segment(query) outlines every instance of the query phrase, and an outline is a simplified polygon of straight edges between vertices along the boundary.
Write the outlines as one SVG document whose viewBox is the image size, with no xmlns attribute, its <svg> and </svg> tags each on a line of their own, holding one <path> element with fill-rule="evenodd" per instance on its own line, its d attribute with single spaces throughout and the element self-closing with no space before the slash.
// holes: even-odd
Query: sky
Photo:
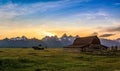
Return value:
<svg viewBox="0 0 120 71">
<path fill-rule="evenodd" d="M 81 37 L 89 36 L 93 35 L 97 35 L 102 38 L 111 39 L 115 39 L 120 38 L 120 0 L 0 0 L 0 39 L 6 38 L 7 37 L 9 38 L 19 36 L 27 36 L 28 38 L 32 38 L 34 37 L 40 39 L 44 37 L 45 36 L 52 36 L 56 35 L 60 37 L 62 34 L 66 33 L 69 35 L 74 35 L 72 36 L 78 35 Z"/>
</svg>

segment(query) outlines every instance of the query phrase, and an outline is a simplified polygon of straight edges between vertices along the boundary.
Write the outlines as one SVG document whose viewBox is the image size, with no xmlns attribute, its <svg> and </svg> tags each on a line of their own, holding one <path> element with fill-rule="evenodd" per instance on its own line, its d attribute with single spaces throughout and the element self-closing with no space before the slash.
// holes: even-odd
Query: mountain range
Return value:
<svg viewBox="0 0 120 71">
<path fill-rule="evenodd" d="M 53 36 L 49 37 L 51 36 L 46 36 L 40 40 L 35 38 L 28 39 L 28 38 L 24 36 L 20 37 L 10 38 L 11 39 L 6 38 L 2 40 L 0 40 L 0 47 L 6 48 L 4 47 L 11 48 L 18 48 L 23 47 L 21 48 L 26 48 L 34 46 L 38 46 L 40 44 L 44 47 L 63 47 L 69 45 L 71 45 L 75 39 L 79 37 L 78 35 L 74 36 L 69 35 L 69 36 L 65 34 L 62 35 L 62 36 L 58 38 L 58 36 Z M 100 38 L 101 44 L 109 47 L 114 46 L 119 46 L 120 48 L 120 38 L 119 38 L 115 40 L 111 40 Z"/>
</svg>

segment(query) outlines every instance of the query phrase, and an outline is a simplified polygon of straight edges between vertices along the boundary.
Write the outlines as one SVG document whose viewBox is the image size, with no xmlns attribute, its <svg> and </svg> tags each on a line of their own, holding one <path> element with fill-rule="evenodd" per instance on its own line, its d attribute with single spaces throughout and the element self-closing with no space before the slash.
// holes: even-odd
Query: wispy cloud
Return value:
<svg viewBox="0 0 120 71">
<path fill-rule="evenodd" d="M 98 11 L 93 11 L 81 13 L 75 14 L 74 16 L 80 17 L 84 17 L 84 19 L 86 19 L 90 20 L 95 19 L 99 17 L 103 17 L 104 19 L 110 16 L 109 15 L 106 11 L 99 10 L 98 8 Z"/>
<path fill-rule="evenodd" d="M 104 31 L 111 32 L 120 32 L 120 27 L 111 27 L 109 28 L 108 28 Z"/>
<path fill-rule="evenodd" d="M 51 3 L 39 3 L 28 5 L 22 5 L 14 4 L 10 3 L 5 5 L 0 6 L 0 14 L 1 14 L 0 18 L 9 19 L 13 18 L 17 16 L 25 15 L 34 13 L 39 11 L 42 12 L 47 11 L 49 9 L 54 8 L 60 5 L 56 4 L 58 3 L 53 3 L 49 2 Z"/>
<path fill-rule="evenodd" d="M 120 4 L 120 2 L 116 3 L 113 5 L 119 6 Z"/>
<path fill-rule="evenodd" d="M 50 10 L 54 10 L 59 9 L 63 7 L 70 6 L 74 3 L 86 1 L 90 1 L 88 0 L 78 0 L 80 1 L 76 0 L 75 1 L 67 0 L 60 0 L 62 1 L 48 2 L 42 2 L 30 4 L 24 5 L 26 4 L 21 5 L 23 4 L 17 4 L 13 3 L 15 4 L 11 3 L 12 2 L 2 5 L 0 5 L 0 19 L 9 19 L 13 18 L 17 16 L 26 15 L 38 12 L 40 13 L 45 12 Z"/>
<path fill-rule="evenodd" d="M 100 37 L 109 37 L 114 35 L 116 34 L 102 34 L 104 35 L 100 35 Z"/>
<path fill-rule="evenodd" d="M 115 32 L 119 34 L 120 32 L 120 26 L 119 28 L 120 25 L 116 25 L 118 26 L 115 25 L 114 26 L 108 27 L 99 27 L 95 29 L 100 29 L 99 33 L 100 32 L 111 32 L 115 33 Z"/>
</svg>

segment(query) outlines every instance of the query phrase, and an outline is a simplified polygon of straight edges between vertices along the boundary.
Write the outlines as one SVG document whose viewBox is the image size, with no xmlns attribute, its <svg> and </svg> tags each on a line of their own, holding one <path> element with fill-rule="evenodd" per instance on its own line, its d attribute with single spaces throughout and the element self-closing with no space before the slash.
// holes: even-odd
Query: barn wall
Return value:
<svg viewBox="0 0 120 71">
<path fill-rule="evenodd" d="M 81 48 L 64 48 L 64 51 L 67 52 L 81 52 Z"/>
<path fill-rule="evenodd" d="M 89 52 L 89 51 L 93 51 L 93 48 L 87 47 L 84 49 L 84 51 Z"/>
<path fill-rule="evenodd" d="M 64 48 L 64 51 L 67 52 L 83 52 L 81 51 L 86 52 L 92 52 L 97 51 L 97 52 L 101 51 L 99 52 L 103 51 L 107 51 L 108 50 L 104 47 L 100 45 L 95 45 L 91 44 L 90 46 L 86 47 L 82 48 L 84 49 L 75 47 L 69 48 Z"/>
</svg>

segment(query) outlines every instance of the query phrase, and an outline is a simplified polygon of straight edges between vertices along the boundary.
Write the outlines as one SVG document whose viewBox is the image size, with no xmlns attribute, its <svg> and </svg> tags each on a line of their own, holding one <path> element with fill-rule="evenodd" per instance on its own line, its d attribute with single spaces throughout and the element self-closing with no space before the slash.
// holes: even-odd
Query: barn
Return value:
<svg viewBox="0 0 120 71">
<path fill-rule="evenodd" d="M 73 43 L 74 44 L 64 47 L 64 50 L 68 52 L 89 52 L 98 51 L 96 52 L 101 51 L 106 51 L 108 47 L 103 45 L 101 45 L 100 39 L 96 36 L 88 36 L 90 37 L 86 37 L 76 38 Z"/>
</svg>

